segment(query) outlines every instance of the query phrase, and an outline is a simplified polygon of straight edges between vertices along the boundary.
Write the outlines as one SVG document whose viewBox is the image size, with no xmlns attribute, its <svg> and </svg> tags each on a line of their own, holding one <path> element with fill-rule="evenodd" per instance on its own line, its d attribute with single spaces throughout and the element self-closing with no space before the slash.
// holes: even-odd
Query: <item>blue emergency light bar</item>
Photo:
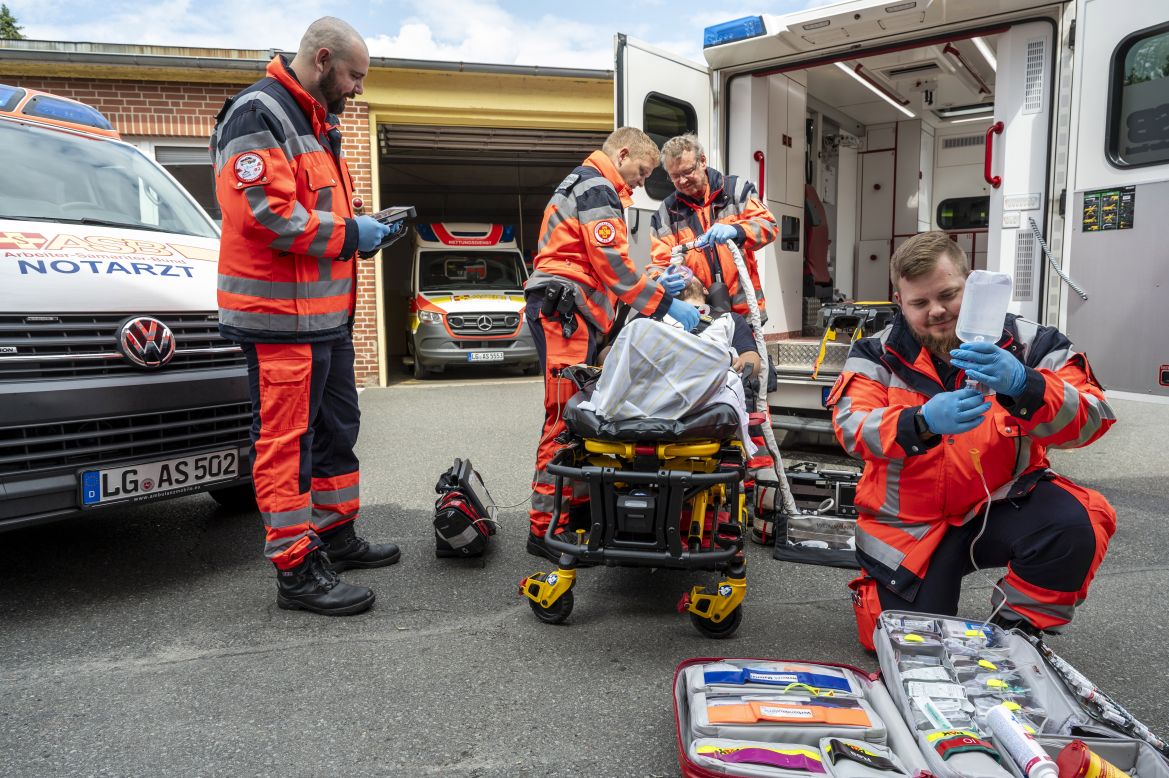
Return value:
<svg viewBox="0 0 1169 778">
<path fill-rule="evenodd" d="M 0 84 L 0 110 L 8 111 L 12 110 L 25 94 L 24 90 L 16 87 Z"/>
<path fill-rule="evenodd" d="M 762 16 L 749 16 L 707 27 L 704 32 L 704 48 L 730 43 L 764 35 L 766 30 Z"/>
<path fill-rule="evenodd" d="M 509 242 L 513 240 L 515 236 L 515 229 L 514 225 L 507 225 L 503 228 L 501 240 L 503 242 Z"/>
<path fill-rule="evenodd" d="M 22 112 L 27 115 L 36 117 L 66 121 L 105 130 L 113 130 L 112 125 L 100 112 L 86 105 L 45 95 L 38 95 L 30 100 Z"/>
<path fill-rule="evenodd" d="M 420 238 L 426 241 L 433 242 L 437 242 L 438 240 L 436 233 L 430 224 L 418 224 L 415 227 Z"/>
</svg>

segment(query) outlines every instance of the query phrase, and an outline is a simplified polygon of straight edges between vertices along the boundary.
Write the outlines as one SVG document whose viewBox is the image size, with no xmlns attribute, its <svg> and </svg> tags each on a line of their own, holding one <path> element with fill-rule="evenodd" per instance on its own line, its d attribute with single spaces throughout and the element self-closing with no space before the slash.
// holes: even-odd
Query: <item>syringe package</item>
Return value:
<svg viewBox="0 0 1169 778">
<path fill-rule="evenodd" d="M 1047 647 L 1015 631 L 946 616 L 887 611 L 880 615 L 874 634 L 880 672 L 868 674 L 856 668 L 829 664 L 758 659 L 692 659 L 679 664 L 673 681 L 679 759 L 683 776 L 764 776 L 796 778 L 1064 778 L 1169 778 L 1169 749 L 1121 707 Z"/>
</svg>

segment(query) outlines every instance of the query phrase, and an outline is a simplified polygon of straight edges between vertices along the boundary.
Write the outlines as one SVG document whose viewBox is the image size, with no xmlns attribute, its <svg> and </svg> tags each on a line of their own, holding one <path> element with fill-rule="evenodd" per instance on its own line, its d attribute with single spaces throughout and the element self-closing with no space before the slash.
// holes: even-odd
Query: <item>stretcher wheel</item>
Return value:
<svg viewBox="0 0 1169 778">
<path fill-rule="evenodd" d="M 701 617 L 694 613 L 690 613 L 691 620 L 696 629 L 706 637 L 713 639 L 721 639 L 729 637 L 736 632 L 742 621 L 743 616 L 741 605 L 729 613 L 723 621 L 716 623 L 707 618 Z"/>
<path fill-rule="evenodd" d="M 573 592 L 568 590 L 546 609 L 534 600 L 528 599 L 530 607 L 538 619 L 547 624 L 559 624 L 568 618 L 574 606 Z"/>
</svg>

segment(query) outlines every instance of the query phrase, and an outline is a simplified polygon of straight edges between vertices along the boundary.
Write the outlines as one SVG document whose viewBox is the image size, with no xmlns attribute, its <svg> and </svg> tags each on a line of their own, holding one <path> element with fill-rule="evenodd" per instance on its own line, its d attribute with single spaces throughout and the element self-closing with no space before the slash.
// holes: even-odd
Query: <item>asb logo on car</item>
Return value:
<svg viewBox="0 0 1169 778">
<path fill-rule="evenodd" d="M 168 363 L 174 356 L 176 347 L 174 335 L 167 325 L 156 319 L 149 317 L 139 317 L 125 321 L 119 331 L 119 351 L 132 363 L 142 368 L 156 369 Z"/>
</svg>

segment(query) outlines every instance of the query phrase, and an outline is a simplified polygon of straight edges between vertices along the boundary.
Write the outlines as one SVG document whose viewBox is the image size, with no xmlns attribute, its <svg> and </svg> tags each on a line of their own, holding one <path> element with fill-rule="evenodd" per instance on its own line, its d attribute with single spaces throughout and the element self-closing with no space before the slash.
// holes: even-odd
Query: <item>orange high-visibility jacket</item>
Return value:
<svg viewBox="0 0 1169 778">
<path fill-rule="evenodd" d="M 929 352 L 917 342 L 900 313 L 883 332 L 856 342 L 828 399 L 837 439 L 850 455 L 864 460 L 865 466 L 854 500 L 859 512 L 856 534 L 857 557 L 869 574 L 900 596 L 913 599 L 947 525 L 962 525 L 981 513 L 987 496 L 971 450 L 976 450 L 992 499 L 1025 495 L 1048 470 L 1047 447 L 1072 448 L 1088 445 L 1106 432 L 1116 419 L 1086 359 L 1059 330 L 1010 315 L 999 344 L 1027 367 L 1026 389 L 1015 399 L 997 394 L 979 427 L 959 435 L 936 435 L 925 441 L 916 431 L 913 415 L 932 396 L 964 387 L 965 373 L 959 370 L 951 385 L 942 386 Z"/>
<path fill-rule="evenodd" d="M 618 299 L 645 315 L 662 318 L 672 300 L 661 286 L 636 269 L 629 259 L 627 227 L 623 211 L 631 202 L 631 191 L 607 155 L 596 150 L 562 182 L 545 208 L 533 273 L 524 288 L 528 294 L 541 291 L 556 279 L 572 282 L 578 312 L 600 332 L 607 333 L 612 325 Z"/>
<path fill-rule="evenodd" d="M 653 263 L 662 266 L 669 265 L 671 248 L 694 240 L 717 222 L 733 225 L 738 233 L 737 240 L 754 289 L 762 320 L 766 321 L 765 302 L 754 252 L 773 242 L 779 233 L 776 219 L 759 198 L 753 184 L 734 176 L 723 176 L 718 170 L 707 167 L 709 190 L 704 201 L 694 200 L 676 191 L 665 199 L 651 220 L 651 254 Z M 727 287 L 732 299 L 732 310 L 744 316 L 749 316 L 747 298 L 740 286 L 739 275 L 729 249 L 722 245 L 713 245 L 700 250 L 688 252 L 685 259 L 686 263 L 707 288 L 719 277 Z"/>
<path fill-rule="evenodd" d="M 358 235 L 351 205 L 353 186 L 342 152 L 338 120 L 304 90 L 281 55 L 268 64 L 267 76 L 227 101 L 218 116 L 210 145 L 223 221 L 219 260 L 218 295 L 221 331 L 232 340 L 258 342 L 310 342 L 342 337 L 349 329 L 356 298 L 354 258 Z"/>
</svg>

